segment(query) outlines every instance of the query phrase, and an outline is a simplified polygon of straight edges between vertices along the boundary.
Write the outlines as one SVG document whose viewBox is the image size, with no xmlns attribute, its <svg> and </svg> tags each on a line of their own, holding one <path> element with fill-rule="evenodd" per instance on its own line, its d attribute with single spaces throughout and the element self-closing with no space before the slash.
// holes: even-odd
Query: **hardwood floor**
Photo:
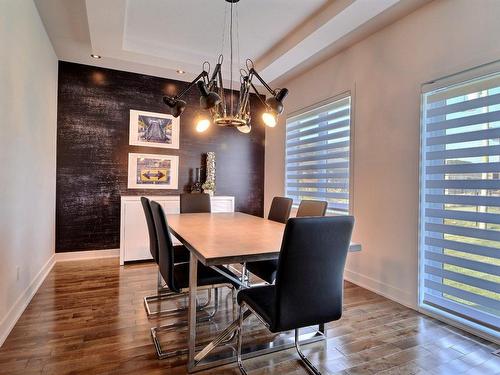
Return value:
<svg viewBox="0 0 500 375">
<path fill-rule="evenodd" d="M 0 374 L 185 374 L 185 358 L 157 361 L 150 335 L 150 327 L 172 320 L 164 319 L 147 319 L 141 298 L 154 293 L 156 285 L 156 267 L 152 264 L 141 264 L 119 267 L 117 258 L 97 260 L 57 263 L 0 350 Z M 500 358 L 491 354 L 498 346 L 441 323 L 378 295 L 346 282 L 344 313 L 342 320 L 328 324 L 327 342 L 306 345 L 304 351 L 324 374 L 348 375 L 375 374 L 393 375 L 420 374 L 448 374 L 487 375 L 500 373 Z M 299 363 L 295 350 L 288 350 L 244 362 L 252 374 L 308 374 Z M 232 318 L 230 298 L 225 295 L 221 302 L 221 309 L 214 322 L 202 325 L 199 329 L 200 340 L 206 340 Z M 272 336 L 253 318 L 245 329 L 245 340 L 264 340 Z M 185 340 L 185 330 L 163 334 L 162 341 L 165 345 L 182 345 Z M 240 374 L 233 365 L 203 373 Z"/>
</svg>

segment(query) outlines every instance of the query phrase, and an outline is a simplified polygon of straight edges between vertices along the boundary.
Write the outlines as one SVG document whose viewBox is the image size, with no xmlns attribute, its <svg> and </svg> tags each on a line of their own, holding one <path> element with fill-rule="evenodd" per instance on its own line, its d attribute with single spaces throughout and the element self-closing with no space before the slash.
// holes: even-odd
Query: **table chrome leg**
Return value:
<svg viewBox="0 0 500 375">
<path fill-rule="evenodd" d="M 234 286 L 231 290 L 231 297 L 232 307 L 233 319 L 234 321 L 237 317 L 236 314 L 237 310 L 236 289 Z"/>
<path fill-rule="evenodd" d="M 241 279 L 236 277 L 235 277 L 229 273 L 224 271 L 225 270 L 219 267 L 211 267 L 211 268 L 224 276 L 236 284 L 241 288 L 246 288 L 247 286 L 247 284 L 243 281 L 243 275 Z"/>
<path fill-rule="evenodd" d="M 151 328 L 151 335 L 156 351 L 158 359 L 164 359 L 173 357 L 184 354 L 188 352 L 188 348 L 181 348 L 167 351 L 163 351 L 161 345 L 160 341 L 158 337 L 158 333 L 162 332 L 166 332 L 175 330 L 184 329 L 188 326 L 188 322 L 184 320 L 179 322 L 173 323 Z M 208 314 L 208 312 L 206 316 L 197 317 L 197 321 L 198 323 L 210 321 L 215 314 L 215 310 L 212 314 Z M 200 311 L 205 312 L 205 309 Z"/>
<path fill-rule="evenodd" d="M 222 344 L 228 343 L 238 332 L 238 327 L 240 323 L 240 318 L 238 317 L 212 341 L 197 353 L 195 343 L 196 336 L 195 327 L 193 327 L 193 334 L 191 337 L 191 327 L 195 325 L 189 326 L 189 351 L 187 368 L 189 373 L 200 371 L 231 363 L 237 360 L 237 356 L 215 359 L 211 361 L 208 355 L 217 347 Z M 291 342 L 275 345 L 271 344 L 268 348 L 257 349 L 250 352 L 242 353 L 242 358 L 248 359 L 256 356 L 263 355 L 286 349 L 293 348 L 295 344 L 292 339 Z M 319 330 L 314 333 L 304 335 L 302 343 L 304 344 L 315 342 L 325 339 L 324 329 L 324 325 L 320 325 Z M 248 307 L 242 314 L 242 319 L 245 320 L 253 313 Z M 246 288 L 241 279 L 239 283 L 240 288 Z M 193 275 L 190 272 L 190 287 Z M 217 271 L 222 272 L 216 267 L 212 267 Z M 195 273 L 194 280 L 197 282 Z"/>
<path fill-rule="evenodd" d="M 234 335 L 238 327 L 239 319 L 236 319 L 223 331 L 212 341 L 199 352 L 196 355 L 194 359 L 194 365 L 197 365 L 201 361 L 214 349 L 233 335 Z M 243 314 L 243 321 L 251 315 L 251 310 L 246 310 Z"/>
<path fill-rule="evenodd" d="M 237 318 L 211 342 L 196 354 L 193 366 L 187 371 L 190 373 L 209 369 L 234 362 L 237 360 L 237 356 L 229 357 L 222 359 L 218 359 L 210 360 L 209 353 L 220 345 L 228 341 L 228 338 L 237 334 L 239 323 L 239 318 Z M 295 343 L 292 335 L 291 342 L 283 343 L 276 345 L 271 345 L 265 348 L 253 348 L 249 351 L 242 350 L 242 358 L 247 359 L 283 350 L 289 349 L 294 347 Z M 325 336 L 320 331 L 316 331 L 302 335 L 301 339 L 303 344 L 305 344 L 325 340 Z M 243 313 L 243 320 L 245 320 L 252 314 L 251 310 L 247 308 Z"/>
<path fill-rule="evenodd" d="M 196 308 L 197 304 L 196 300 L 197 290 L 197 275 L 198 261 L 194 253 L 190 252 L 189 282 L 189 293 L 188 316 L 188 361 L 187 366 L 189 371 L 193 369 L 195 365 L 196 345 Z"/>
<path fill-rule="evenodd" d="M 245 287 L 249 287 L 249 283 L 248 272 L 246 266 L 246 262 L 242 264 L 241 278 L 242 286 Z"/>
<path fill-rule="evenodd" d="M 160 293 L 165 289 L 163 285 L 163 280 L 160 272 L 158 269 L 157 276 L 157 289 L 158 293 Z"/>
</svg>

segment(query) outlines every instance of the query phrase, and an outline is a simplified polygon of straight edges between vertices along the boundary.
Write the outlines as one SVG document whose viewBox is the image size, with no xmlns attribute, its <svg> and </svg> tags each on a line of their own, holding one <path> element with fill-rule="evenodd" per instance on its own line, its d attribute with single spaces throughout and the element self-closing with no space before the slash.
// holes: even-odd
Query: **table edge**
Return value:
<svg viewBox="0 0 500 375">
<path fill-rule="evenodd" d="M 208 259 L 206 258 L 177 232 L 173 228 L 169 227 L 170 232 L 192 253 L 196 254 L 195 255 L 202 264 L 206 266 L 213 266 L 227 264 L 233 264 L 245 262 L 249 262 L 269 260 L 277 259 L 279 255 L 280 251 L 250 255 L 244 256 L 245 260 L 241 260 L 242 256 L 230 256 L 220 257 Z M 348 252 L 361 252 L 362 248 L 361 244 L 357 243 L 351 243 Z"/>
</svg>

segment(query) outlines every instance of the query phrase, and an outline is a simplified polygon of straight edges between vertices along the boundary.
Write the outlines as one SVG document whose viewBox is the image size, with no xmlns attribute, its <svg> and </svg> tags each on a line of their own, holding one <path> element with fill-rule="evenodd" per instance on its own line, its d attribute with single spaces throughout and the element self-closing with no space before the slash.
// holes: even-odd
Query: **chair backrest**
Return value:
<svg viewBox="0 0 500 375">
<path fill-rule="evenodd" d="M 149 237 L 149 248 L 152 256 L 155 262 L 158 263 L 158 241 L 157 236 L 150 205 L 150 200 L 145 197 L 141 197 L 141 202 L 144 212 L 146 220 Z"/>
<path fill-rule="evenodd" d="M 180 291 L 175 287 L 174 276 L 174 256 L 173 245 L 168 226 L 167 219 L 164 213 L 164 211 L 160 204 L 151 200 L 150 204 L 158 240 L 158 264 L 160 273 L 170 290 L 176 292 Z"/>
<path fill-rule="evenodd" d="M 280 197 L 274 197 L 271 204 L 270 210 L 268 215 L 268 219 L 271 220 L 282 223 L 286 223 L 290 215 L 291 210 L 293 202 L 292 198 Z"/>
<path fill-rule="evenodd" d="M 180 213 L 211 213 L 211 202 L 209 194 L 200 193 L 188 194 L 185 193 L 180 195 Z"/>
<path fill-rule="evenodd" d="M 275 324 L 274 331 L 281 331 L 330 322 L 339 319 L 342 313 L 343 289 L 343 279 L 344 269 L 354 223 L 354 218 L 350 216 L 338 216 L 334 217 L 315 217 L 293 218 L 289 219 L 286 226 L 279 258 L 276 282 L 276 289 Z"/>
<path fill-rule="evenodd" d="M 328 206 L 328 202 L 324 201 L 314 200 L 302 200 L 299 205 L 297 212 L 296 217 L 313 217 L 324 216 L 326 212 Z"/>
</svg>

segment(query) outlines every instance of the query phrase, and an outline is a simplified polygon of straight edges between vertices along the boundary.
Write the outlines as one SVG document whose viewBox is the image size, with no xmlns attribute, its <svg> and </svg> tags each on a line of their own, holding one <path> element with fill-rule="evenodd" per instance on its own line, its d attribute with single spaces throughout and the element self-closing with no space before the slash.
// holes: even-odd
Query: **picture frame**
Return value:
<svg viewBox="0 0 500 375">
<path fill-rule="evenodd" d="M 150 112 L 135 110 L 130 110 L 129 129 L 129 145 L 152 147 L 160 148 L 179 149 L 180 120 L 168 114 Z"/>
<path fill-rule="evenodd" d="M 135 153 L 129 153 L 128 160 L 128 189 L 178 189 L 178 179 L 179 157 L 174 155 L 151 154 Z"/>
</svg>

